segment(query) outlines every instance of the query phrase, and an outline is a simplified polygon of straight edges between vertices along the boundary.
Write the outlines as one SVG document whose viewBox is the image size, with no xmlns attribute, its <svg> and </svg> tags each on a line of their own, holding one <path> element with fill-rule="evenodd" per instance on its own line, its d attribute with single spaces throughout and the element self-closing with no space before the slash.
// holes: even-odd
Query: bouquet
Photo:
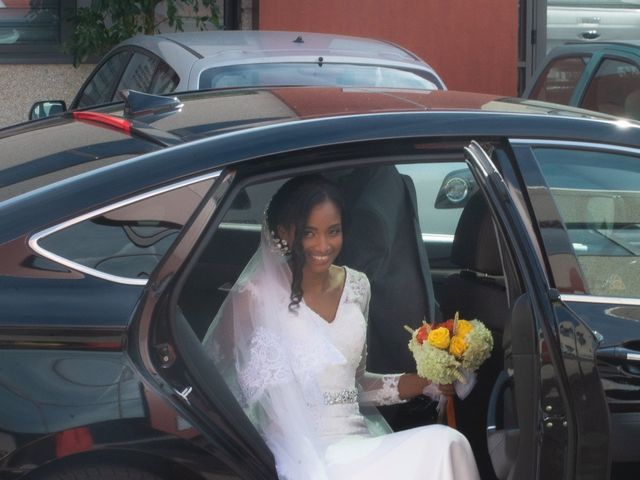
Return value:
<svg viewBox="0 0 640 480">
<path fill-rule="evenodd" d="M 470 321 L 459 318 L 457 311 L 455 317 L 444 322 L 431 325 L 423 321 L 423 325 L 414 330 L 409 327 L 405 326 L 412 336 L 408 346 L 414 357 L 416 363 L 418 375 L 439 384 L 450 384 L 458 381 L 465 383 L 466 374 L 476 371 L 489 356 L 493 347 L 493 339 L 491 333 L 482 322 L 475 320 Z"/>
<path fill-rule="evenodd" d="M 459 318 L 457 311 L 453 319 L 431 325 L 423 321 L 423 325 L 414 330 L 407 326 L 404 327 L 412 334 L 408 346 L 415 359 L 418 375 L 428 379 L 437 384 L 452 384 L 456 382 L 466 383 L 467 376 L 476 371 L 489 356 L 493 347 L 493 338 L 490 332 L 483 323 L 477 320 L 470 321 Z M 445 400 L 447 409 L 446 413 L 448 425 L 456 429 L 454 404 L 451 398 L 442 397 L 438 407 L 439 413 Z"/>
</svg>

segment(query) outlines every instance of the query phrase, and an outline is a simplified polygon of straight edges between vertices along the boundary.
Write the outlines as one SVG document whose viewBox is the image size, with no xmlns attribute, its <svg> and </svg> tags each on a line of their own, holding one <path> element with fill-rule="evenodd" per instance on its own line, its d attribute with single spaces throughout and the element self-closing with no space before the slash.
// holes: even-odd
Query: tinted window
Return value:
<svg viewBox="0 0 640 480">
<path fill-rule="evenodd" d="M 144 92 L 148 92 L 157 64 L 158 66 L 159 60 L 141 53 L 134 53 L 126 68 L 114 93 L 115 96 L 120 89 L 131 89 Z"/>
<path fill-rule="evenodd" d="M 319 63 L 275 63 L 267 64 L 236 65 L 209 69 L 200 75 L 199 89 L 235 87 L 296 85 L 335 85 L 340 86 L 426 89 L 431 90 L 441 88 L 434 78 L 428 79 L 413 71 L 378 66 Z"/>
<path fill-rule="evenodd" d="M 640 71 L 635 64 L 615 59 L 606 59 L 601 62 L 596 73 L 586 91 L 581 106 L 585 108 L 615 115 L 640 119 Z"/>
<path fill-rule="evenodd" d="M 160 62 L 152 79 L 149 89 L 149 93 L 158 94 L 163 94 L 173 92 L 179 83 L 179 78 L 177 74 L 170 66 L 163 62 Z"/>
<path fill-rule="evenodd" d="M 540 78 L 532 92 L 530 98 L 550 102 L 569 105 L 571 97 L 588 61 L 588 57 L 567 57 L 554 60 L 547 68 Z"/>
<path fill-rule="evenodd" d="M 60 230 L 40 239 L 38 243 L 42 248 L 66 260 L 103 273 L 133 279 L 146 279 L 167 251 L 188 219 L 213 183 L 211 178 L 193 184 L 174 189 L 98 215 Z"/>
<path fill-rule="evenodd" d="M 78 108 L 110 102 L 112 98 L 116 85 L 120 78 L 122 70 L 130 55 L 130 52 L 119 52 L 114 55 L 104 63 L 91 79 L 83 91 L 76 106 Z"/>
<path fill-rule="evenodd" d="M 586 281 L 588 294 L 625 297 L 640 297 L 640 202 L 640 158 L 606 152 L 568 150 L 540 148 L 535 151 L 541 168 L 561 216 Z"/>
</svg>

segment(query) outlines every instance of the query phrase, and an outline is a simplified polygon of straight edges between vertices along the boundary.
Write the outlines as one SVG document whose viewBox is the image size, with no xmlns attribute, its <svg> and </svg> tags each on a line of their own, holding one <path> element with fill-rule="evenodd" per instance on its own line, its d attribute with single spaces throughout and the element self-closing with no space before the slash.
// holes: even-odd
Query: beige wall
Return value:
<svg viewBox="0 0 640 480">
<path fill-rule="evenodd" d="M 33 103 L 38 100 L 63 99 L 68 105 L 94 65 L 82 65 L 77 69 L 70 65 L 13 65 L 1 64 L 0 69 L 0 88 L 2 103 L 0 111 L 0 128 L 27 120 L 28 112 Z"/>
</svg>

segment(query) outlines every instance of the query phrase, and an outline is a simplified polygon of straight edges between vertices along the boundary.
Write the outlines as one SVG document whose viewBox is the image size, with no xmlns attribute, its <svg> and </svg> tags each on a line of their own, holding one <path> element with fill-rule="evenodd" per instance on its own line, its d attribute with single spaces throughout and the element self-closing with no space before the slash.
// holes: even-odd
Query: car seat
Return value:
<svg viewBox="0 0 640 480">
<path fill-rule="evenodd" d="M 460 272 L 449 276 L 444 282 L 441 295 L 439 299 L 441 308 L 445 318 L 452 318 L 457 310 L 461 318 L 481 320 L 491 331 L 495 342 L 491 357 L 478 370 L 478 382 L 469 396 L 462 400 L 456 399 L 458 428 L 468 437 L 474 451 L 481 472 L 493 472 L 487 446 L 486 433 L 486 410 L 493 386 L 503 366 L 502 334 L 510 314 L 497 235 L 493 221 L 486 202 L 481 192 L 476 192 L 468 201 L 461 215 L 454 237 L 451 255 L 452 262 L 461 268 Z"/>
</svg>

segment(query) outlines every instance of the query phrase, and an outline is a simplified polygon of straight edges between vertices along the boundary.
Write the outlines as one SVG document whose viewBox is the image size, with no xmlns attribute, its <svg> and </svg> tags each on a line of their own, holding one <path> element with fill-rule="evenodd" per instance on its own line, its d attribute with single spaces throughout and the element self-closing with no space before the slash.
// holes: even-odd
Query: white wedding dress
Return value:
<svg viewBox="0 0 640 480">
<path fill-rule="evenodd" d="M 283 261 L 264 248 L 257 254 L 221 310 L 211 331 L 218 330 L 217 334 L 207 334 L 205 345 L 227 379 L 230 387 L 273 453 L 279 477 L 288 480 L 365 480 L 395 478 L 404 479 L 473 480 L 479 478 L 473 454 L 465 437 L 457 431 L 442 425 L 430 425 L 393 433 L 377 410 L 371 406 L 400 403 L 397 386 L 401 375 L 377 375 L 366 371 L 366 334 L 370 288 L 368 278 L 362 273 L 346 268 L 345 282 L 334 320 L 328 323 L 302 301 L 294 310 L 289 308 L 290 274 Z M 224 352 L 223 341 L 233 345 L 233 354 Z M 368 409 L 375 412 L 363 414 Z"/>
<path fill-rule="evenodd" d="M 328 479 L 378 479 L 392 478 L 407 479 L 470 480 L 479 478 L 472 451 L 465 437 L 455 430 L 442 425 L 430 425 L 399 432 L 376 435 L 370 431 L 364 416 L 360 412 L 360 405 L 387 405 L 401 402 L 398 394 L 397 385 L 400 375 L 377 375 L 366 372 L 366 315 L 370 289 L 366 275 L 346 267 L 345 285 L 334 320 L 330 324 L 302 303 L 301 307 L 309 310 L 313 318 L 328 332 L 327 336 L 346 359 L 346 365 L 332 365 L 319 375 L 318 382 L 328 405 L 317 418 L 315 425 L 325 447 L 325 458 Z"/>
</svg>

